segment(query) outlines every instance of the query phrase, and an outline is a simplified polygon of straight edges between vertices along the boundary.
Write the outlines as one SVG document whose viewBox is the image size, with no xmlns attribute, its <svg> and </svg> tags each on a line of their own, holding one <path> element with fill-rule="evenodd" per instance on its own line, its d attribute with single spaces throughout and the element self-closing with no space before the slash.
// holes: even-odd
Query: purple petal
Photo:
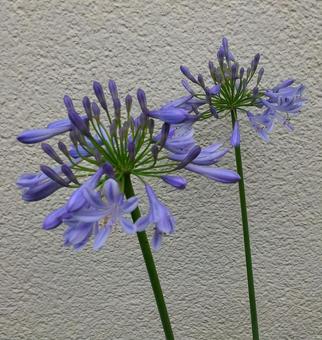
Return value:
<svg viewBox="0 0 322 340">
<path fill-rule="evenodd" d="M 111 225 L 107 225 L 98 232 L 95 238 L 93 246 L 94 251 L 96 251 L 100 249 L 103 246 L 112 230 L 112 226 Z"/>
<path fill-rule="evenodd" d="M 161 179 L 168 184 L 178 189 L 185 189 L 185 188 L 187 184 L 187 180 L 184 178 L 180 176 L 176 176 L 164 175 L 166 176 L 161 176 Z"/>
<path fill-rule="evenodd" d="M 137 208 L 139 202 L 139 198 L 138 198 L 134 196 L 125 201 L 122 205 L 122 207 L 123 211 L 127 213 L 131 213 L 133 210 Z"/>
<path fill-rule="evenodd" d="M 63 221 L 63 216 L 66 212 L 66 209 L 64 205 L 63 207 L 59 208 L 48 215 L 45 219 L 43 223 L 43 229 L 48 230 L 58 227 Z"/>
<path fill-rule="evenodd" d="M 135 224 L 136 224 L 136 231 L 139 232 L 144 231 L 147 227 L 148 225 L 152 223 L 150 214 L 144 216 L 142 216 L 137 220 Z"/>
<path fill-rule="evenodd" d="M 185 168 L 190 171 L 194 172 L 211 179 L 222 183 L 234 183 L 240 180 L 240 176 L 234 171 L 229 169 L 217 168 L 215 168 L 207 166 L 200 166 L 192 164 L 188 164 Z"/>
<path fill-rule="evenodd" d="M 69 130 L 70 129 L 62 128 L 52 128 L 50 129 L 38 129 L 28 130 L 21 133 L 17 138 L 18 141 L 22 143 L 29 144 L 37 143 L 48 139 L 55 136 L 63 133 Z"/>
<path fill-rule="evenodd" d="M 103 190 L 104 194 L 110 203 L 118 203 L 120 199 L 121 195 L 120 188 L 119 190 L 119 185 L 114 179 L 110 178 L 105 182 Z"/>
<path fill-rule="evenodd" d="M 128 234 L 132 234 L 136 232 L 136 225 L 130 221 L 124 218 L 120 218 L 120 222 L 122 226 L 124 232 Z"/>
<path fill-rule="evenodd" d="M 155 229 L 152 239 L 152 248 L 154 251 L 158 251 L 160 249 L 162 240 L 162 236 L 163 236 L 161 232 L 160 232 L 156 229 Z"/>
</svg>

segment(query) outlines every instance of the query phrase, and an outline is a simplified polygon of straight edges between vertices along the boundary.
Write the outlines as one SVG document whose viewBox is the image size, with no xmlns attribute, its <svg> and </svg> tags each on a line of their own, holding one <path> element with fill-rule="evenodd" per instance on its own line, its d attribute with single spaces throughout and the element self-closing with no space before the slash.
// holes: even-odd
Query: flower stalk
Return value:
<svg viewBox="0 0 322 340">
<path fill-rule="evenodd" d="M 174 340 L 174 337 L 169 316 L 163 294 L 158 275 L 151 250 L 147 236 L 145 231 L 140 231 L 142 232 L 137 232 L 137 235 L 139 242 L 146 266 L 158 309 L 164 332 L 166 340 Z M 129 199 L 135 195 L 131 180 L 130 175 L 124 175 L 124 190 L 125 196 Z M 134 224 L 141 216 L 140 211 L 138 207 L 131 213 Z"/>
<path fill-rule="evenodd" d="M 237 171 L 240 177 L 239 186 L 239 192 L 241 212 L 243 229 L 243 234 L 245 255 L 246 263 L 247 277 L 251 319 L 253 340 L 259 340 L 259 333 L 257 315 L 256 302 L 254 282 L 252 264 L 251 245 L 249 231 L 246 198 L 244 181 L 243 172 L 240 145 L 234 147 L 235 151 L 235 155 Z M 231 110 L 232 125 L 234 129 L 237 115 L 235 110 Z"/>
</svg>

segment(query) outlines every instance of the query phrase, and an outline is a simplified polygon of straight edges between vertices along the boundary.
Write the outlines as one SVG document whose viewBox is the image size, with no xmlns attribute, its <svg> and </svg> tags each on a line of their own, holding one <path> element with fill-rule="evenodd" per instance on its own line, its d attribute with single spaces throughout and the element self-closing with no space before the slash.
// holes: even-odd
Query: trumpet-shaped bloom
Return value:
<svg viewBox="0 0 322 340">
<path fill-rule="evenodd" d="M 170 211 L 158 198 L 151 186 L 145 183 L 145 189 L 148 197 L 149 203 L 149 211 L 147 215 L 139 218 L 136 223 L 136 227 L 137 231 L 144 231 L 149 224 L 155 224 L 155 231 L 152 240 L 152 246 L 154 250 L 158 250 L 161 244 L 161 239 L 163 234 L 172 234 L 175 230 L 175 221 Z"/>
<path fill-rule="evenodd" d="M 87 187 L 84 190 L 83 194 L 85 197 L 87 204 L 80 209 L 72 213 L 64 219 L 64 221 L 76 235 L 80 225 L 87 224 L 94 224 L 100 222 L 102 219 L 104 225 L 97 233 L 94 240 L 94 250 L 100 249 L 104 244 L 114 225 L 119 222 L 121 225 L 124 232 L 131 234 L 136 231 L 135 225 L 123 216 L 127 213 L 131 213 L 138 205 L 138 198 L 134 196 L 127 200 L 124 198 L 124 194 L 120 190 L 119 185 L 115 180 L 111 178 L 106 181 L 102 190 L 102 194 L 106 201 L 101 198 L 101 194 Z M 82 234 L 84 230 L 83 227 L 79 229 Z"/>
</svg>

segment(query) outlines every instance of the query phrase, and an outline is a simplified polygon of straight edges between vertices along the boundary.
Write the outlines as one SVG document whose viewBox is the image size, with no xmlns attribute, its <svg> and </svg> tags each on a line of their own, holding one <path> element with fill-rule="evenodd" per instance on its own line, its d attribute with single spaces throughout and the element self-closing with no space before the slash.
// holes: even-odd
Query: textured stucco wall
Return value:
<svg viewBox="0 0 322 340">
<path fill-rule="evenodd" d="M 102 252 L 94 253 L 89 250 L 76 253 L 62 247 L 62 228 L 48 233 L 41 229 L 42 220 L 47 212 L 64 201 L 65 193 L 58 193 L 48 200 L 34 204 L 23 204 L 14 183 L 19 173 L 37 168 L 40 161 L 45 160 L 38 147 L 24 147 L 15 141 L 15 137 L 22 129 L 41 126 L 64 114 L 62 99 L 65 92 L 78 99 L 91 91 L 91 81 L 95 79 L 105 82 L 111 78 L 116 79 L 123 94 L 140 86 L 146 89 L 151 103 L 158 105 L 167 99 L 181 95 L 179 64 L 187 64 L 194 71 L 206 71 L 207 61 L 214 55 L 223 34 L 229 38 L 236 55 L 246 63 L 258 50 L 262 53 L 267 83 L 274 83 L 289 76 L 302 80 L 306 84 L 308 102 L 300 117 L 294 121 L 296 131 L 292 135 L 279 128 L 272 134 L 272 143 L 265 145 L 243 124 L 243 150 L 247 187 L 260 327 L 263 340 L 322 340 L 322 274 L 321 111 L 322 0 L 200 1 L 61 1 L 3 1 L 0 10 L 1 183 L 0 274 L 0 339 L 163 339 L 152 293 L 136 238 L 115 232 Z M 155 256 L 177 340 L 251 339 L 237 185 L 228 187 L 191 175 L 188 189 L 183 192 L 169 192 L 165 186 L 160 187 L 160 195 L 172 209 L 178 221 L 176 234 L 167 238 L 161 250 Z M 221 133 L 207 125 L 198 135 L 199 140 L 205 139 L 209 142 Z M 227 165 L 234 166 L 232 155 L 225 160 Z"/>
</svg>

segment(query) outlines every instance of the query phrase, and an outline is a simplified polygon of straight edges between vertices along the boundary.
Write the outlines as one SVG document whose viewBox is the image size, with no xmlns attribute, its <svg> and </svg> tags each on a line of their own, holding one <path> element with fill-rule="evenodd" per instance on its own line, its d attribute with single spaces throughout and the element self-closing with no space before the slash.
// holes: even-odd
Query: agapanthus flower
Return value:
<svg viewBox="0 0 322 340">
<path fill-rule="evenodd" d="M 303 97 L 304 86 L 301 84 L 293 87 L 294 79 L 285 80 L 274 87 L 270 88 L 266 88 L 261 86 L 264 71 L 263 67 L 259 68 L 260 54 L 256 54 L 247 68 L 241 67 L 230 50 L 228 44 L 228 40 L 223 38 L 222 43 L 217 53 L 216 59 L 218 63 L 217 67 L 213 61 L 209 61 L 210 80 L 209 84 L 201 74 L 194 76 L 186 66 L 181 66 L 181 71 L 186 78 L 182 82 L 183 86 L 189 93 L 190 101 L 197 100 L 205 103 L 194 109 L 199 120 L 206 119 L 210 117 L 214 117 L 218 119 L 223 118 L 230 114 L 234 114 L 234 120 L 238 120 L 244 117 L 248 118 L 250 125 L 263 140 L 267 142 L 270 134 L 276 121 L 291 131 L 293 128 L 290 123 L 290 119 L 297 115 L 300 111 L 305 101 Z M 195 89 L 189 86 L 188 80 L 197 88 Z"/>
<path fill-rule="evenodd" d="M 136 92 L 140 111 L 135 117 L 132 107 L 132 97 L 128 94 L 125 99 L 125 105 L 122 105 L 115 82 L 111 80 L 108 84 L 113 112 L 109 108 L 102 85 L 95 81 L 93 87 L 97 102 L 84 97 L 82 103 L 85 115 L 79 114 L 70 96 L 63 97 L 68 118 L 51 123 L 44 129 L 30 130 L 21 134 L 17 139 L 24 143 L 35 143 L 67 132 L 70 139 L 69 146 L 62 141 L 58 141 L 58 151 L 45 142 L 41 144 L 42 150 L 58 165 L 54 166 L 41 165 L 39 174 L 23 174 L 16 183 L 22 190 L 22 198 L 27 201 L 36 201 L 47 197 L 62 187 L 75 189 L 66 203 L 49 214 L 43 222 L 43 229 L 50 230 L 62 225 L 67 225 L 64 235 L 64 244 L 80 250 L 92 239 L 95 251 L 102 247 L 116 224 L 119 224 L 125 233 L 130 234 L 143 231 L 150 225 L 154 226 L 154 235 L 151 242 L 155 250 L 159 248 L 163 234 L 172 234 L 175 229 L 175 221 L 170 211 L 159 199 L 149 182 L 152 176 L 177 189 L 184 189 L 188 181 L 180 174 L 176 174 L 186 169 L 222 183 L 233 183 L 239 180 L 239 176 L 232 170 L 217 168 L 217 162 L 229 151 L 221 144 L 215 143 L 203 148 L 199 147 L 194 139 L 192 124 L 199 117 L 196 112 L 198 107 L 205 104 L 204 100 L 196 98 L 190 95 L 165 105 L 156 110 L 148 108 L 145 92 L 140 89 Z M 149 204 L 149 212 L 135 223 L 130 221 L 127 216 L 137 208 L 139 200 L 136 196 L 125 199 L 125 176 L 135 176 L 144 184 Z"/>
</svg>

